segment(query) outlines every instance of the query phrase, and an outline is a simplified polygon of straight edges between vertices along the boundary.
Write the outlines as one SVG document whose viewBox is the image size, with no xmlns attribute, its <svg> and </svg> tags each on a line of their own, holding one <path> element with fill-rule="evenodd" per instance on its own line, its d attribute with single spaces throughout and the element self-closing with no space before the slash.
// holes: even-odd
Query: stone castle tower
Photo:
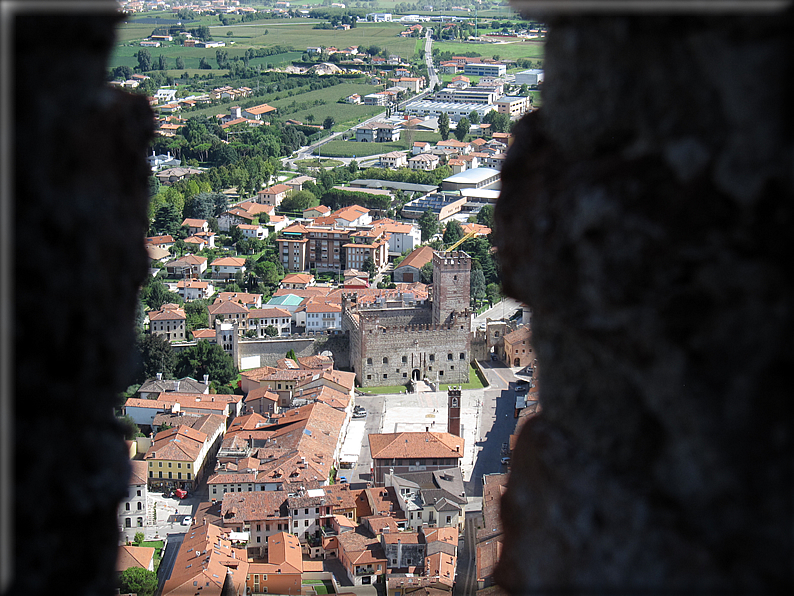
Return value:
<svg viewBox="0 0 794 596">
<path fill-rule="evenodd" d="M 432 319 L 434 324 L 443 324 L 449 321 L 453 312 L 463 312 L 468 310 L 470 305 L 470 289 L 471 259 L 469 255 L 461 250 L 451 252 L 433 252 L 433 290 Z"/>
<path fill-rule="evenodd" d="M 447 432 L 457 436 L 461 436 L 460 412 L 461 389 L 448 388 L 448 428 Z"/>
</svg>

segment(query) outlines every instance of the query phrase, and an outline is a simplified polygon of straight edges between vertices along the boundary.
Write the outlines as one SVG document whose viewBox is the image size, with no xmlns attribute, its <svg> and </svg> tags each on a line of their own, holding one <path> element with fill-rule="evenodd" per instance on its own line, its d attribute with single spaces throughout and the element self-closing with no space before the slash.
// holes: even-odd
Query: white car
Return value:
<svg viewBox="0 0 794 596">
<path fill-rule="evenodd" d="M 190 526 L 192 522 L 192 520 L 191 516 L 186 516 L 182 519 L 181 524 L 181 525 L 186 526 Z"/>
</svg>

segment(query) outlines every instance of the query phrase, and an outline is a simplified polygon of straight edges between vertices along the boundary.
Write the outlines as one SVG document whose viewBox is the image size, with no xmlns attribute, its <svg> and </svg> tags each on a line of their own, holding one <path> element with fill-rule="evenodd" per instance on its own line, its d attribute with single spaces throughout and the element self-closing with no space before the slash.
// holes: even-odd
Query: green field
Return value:
<svg viewBox="0 0 794 596">
<path fill-rule="evenodd" d="M 377 394 L 394 394 L 407 393 L 407 385 L 400 386 L 386 386 L 372 387 L 362 388 L 359 390 L 366 393 Z"/>
<path fill-rule="evenodd" d="M 465 383 L 443 384 L 439 386 L 439 391 L 446 391 L 449 387 L 460 385 L 462 389 L 482 389 L 485 385 L 481 379 L 477 372 L 471 364 L 469 364 L 469 382 Z"/>
<path fill-rule="evenodd" d="M 299 167 L 336 167 L 344 164 L 343 162 L 333 159 L 320 159 L 316 158 L 312 159 L 299 160 L 295 162 L 295 165 Z"/>
<path fill-rule="evenodd" d="M 272 47 L 277 45 L 293 47 L 296 53 L 294 59 L 299 59 L 309 45 L 334 46 L 341 49 L 356 45 L 364 48 L 376 45 L 400 56 L 405 60 L 411 60 L 421 40 L 399 37 L 399 32 L 405 29 L 400 23 L 363 23 L 351 30 L 316 30 L 311 27 L 321 21 L 314 19 L 301 19 L 271 20 L 228 26 L 219 25 L 217 19 L 212 20 L 205 17 L 193 23 L 186 24 L 188 29 L 204 24 L 210 24 L 210 31 L 214 40 L 228 42 L 224 49 L 231 58 L 244 55 L 248 48 Z M 109 69 L 122 65 L 133 67 L 137 66 L 135 55 L 141 48 L 139 42 L 150 35 L 158 24 L 139 24 L 131 21 L 117 28 L 118 43 L 109 61 Z M 199 61 L 203 56 L 215 67 L 216 48 L 195 48 L 181 46 L 174 42 L 165 42 L 164 46 L 148 49 L 155 63 L 161 54 L 169 59 L 169 64 L 172 68 L 177 57 L 181 55 L 187 68 L 198 68 Z M 252 60 L 253 64 L 275 63 L 272 56 Z M 214 70 L 203 73 L 219 74 Z"/>
<path fill-rule="evenodd" d="M 461 55 L 467 52 L 474 52 L 478 53 L 484 57 L 490 57 L 497 55 L 502 59 L 511 59 L 516 60 L 520 58 L 525 58 L 535 60 L 542 60 L 544 57 L 544 47 L 545 43 L 541 41 L 520 41 L 508 43 L 490 44 L 455 42 L 440 41 L 433 43 L 433 49 L 437 48 L 441 51 L 449 51 L 456 55 Z"/>
<path fill-rule="evenodd" d="M 410 141 L 403 136 L 398 142 L 380 143 L 365 143 L 352 141 L 334 140 L 322 145 L 321 150 L 323 156 L 342 157 L 365 157 L 385 153 L 392 151 L 401 151 L 409 149 L 413 142 L 421 141 L 426 142 L 435 143 L 441 140 L 441 135 L 437 133 L 425 132 L 414 132 L 413 137 Z"/>
</svg>

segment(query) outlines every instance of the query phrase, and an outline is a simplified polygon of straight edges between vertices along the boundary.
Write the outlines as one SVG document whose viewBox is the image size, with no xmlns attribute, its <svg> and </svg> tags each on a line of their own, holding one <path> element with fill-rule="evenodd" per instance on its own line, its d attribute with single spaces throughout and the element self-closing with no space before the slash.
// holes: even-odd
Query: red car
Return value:
<svg viewBox="0 0 794 596">
<path fill-rule="evenodd" d="M 183 499 L 187 497 L 188 492 L 182 489 L 176 489 L 175 492 L 175 496 L 179 498 L 179 499 Z"/>
</svg>

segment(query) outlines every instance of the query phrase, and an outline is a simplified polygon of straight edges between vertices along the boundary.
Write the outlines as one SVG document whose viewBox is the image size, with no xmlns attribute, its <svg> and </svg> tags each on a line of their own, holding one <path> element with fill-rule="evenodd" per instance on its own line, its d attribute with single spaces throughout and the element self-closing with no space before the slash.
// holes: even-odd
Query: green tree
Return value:
<svg viewBox="0 0 794 596">
<path fill-rule="evenodd" d="M 425 242 L 434 236 L 438 230 L 438 221 L 435 215 L 431 209 L 427 209 L 419 219 L 419 225 L 421 232 L 421 238 L 422 242 Z"/>
<path fill-rule="evenodd" d="M 443 236 L 443 242 L 445 246 L 450 246 L 462 238 L 464 235 L 461 225 L 457 220 L 451 220 L 446 227 Z"/>
<path fill-rule="evenodd" d="M 510 131 L 511 121 L 509 114 L 499 114 L 496 110 L 492 110 L 483 118 L 483 122 L 490 123 L 493 131 L 502 133 Z"/>
<path fill-rule="evenodd" d="M 130 567 L 119 574 L 119 586 L 122 593 L 135 593 L 139 596 L 152 596 L 158 587 L 158 581 L 156 573 L 140 567 Z"/>
<path fill-rule="evenodd" d="M 315 118 L 314 114 L 311 113 L 306 116 L 306 121 L 311 124 L 312 123 L 314 122 Z"/>
<path fill-rule="evenodd" d="M 280 211 L 291 212 L 301 212 L 305 209 L 318 205 L 319 201 L 314 194 L 307 190 L 301 190 L 292 193 L 283 200 L 280 206 Z"/>
<path fill-rule="evenodd" d="M 471 124 L 479 124 L 480 122 L 480 117 L 479 113 L 475 110 L 472 110 L 469 115 L 468 118 Z"/>
<path fill-rule="evenodd" d="M 212 68 L 211 64 L 207 61 L 206 57 L 201 57 L 199 65 L 199 69 L 212 69 Z"/>
<path fill-rule="evenodd" d="M 183 56 L 178 56 L 175 63 L 176 67 L 176 68 L 181 70 L 185 68 L 184 61 L 182 57 Z"/>
<path fill-rule="evenodd" d="M 455 136 L 459 141 L 463 141 L 467 134 L 468 134 L 471 127 L 470 122 L 466 116 L 460 119 L 455 130 Z"/>
<path fill-rule="evenodd" d="M 138 51 L 135 55 L 137 57 L 139 68 L 142 72 L 147 72 L 152 70 L 152 59 L 151 54 L 148 49 L 144 48 Z"/>
<path fill-rule="evenodd" d="M 331 116 L 329 116 L 324 119 L 323 123 L 323 127 L 325 130 L 329 130 L 333 127 L 335 123 L 335 119 Z"/>
<path fill-rule="evenodd" d="M 158 57 L 158 70 L 162 71 L 167 70 L 168 66 L 168 62 L 166 56 L 162 54 L 161 53 Z"/>
<path fill-rule="evenodd" d="M 179 232 L 181 221 L 181 214 L 175 205 L 167 203 L 162 205 L 157 209 L 154 220 L 150 229 L 151 235 L 170 235 L 174 236 Z"/>
<path fill-rule="evenodd" d="M 476 222 L 481 225 L 487 226 L 489 228 L 493 231 L 494 227 L 494 207 L 491 205 L 486 205 L 481 208 L 476 217 Z"/>
<path fill-rule="evenodd" d="M 116 417 L 120 424 L 125 440 L 131 440 L 136 437 L 145 436 L 140 431 L 140 429 L 131 416 L 127 415 Z"/>
<path fill-rule="evenodd" d="M 491 307 L 494 303 L 498 302 L 501 297 L 501 289 L 499 285 L 495 283 L 491 283 L 487 285 L 486 290 L 487 299 Z"/>
<path fill-rule="evenodd" d="M 422 283 L 428 284 L 432 283 L 433 269 L 433 265 L 432 261 L 431 261 L 422 266 L 420 270 L 420 279 Z"/>
<path fill-rule="evenodd" d="M 148 379 L 155 378 L 158 373 L 162 373 L 163 378 L 173 378 L 177 359 L 174 351 L 169 341 L 162 336 L 153 334 L 145 334 L 137 343 L 138 351 L 141 359 L 142 367 L 141 373 L 137 380 L 142 382 Z"/>
<path fill-rule="evenodd" d="M 291 349 L 287 352 L 286 357 L 287 359 L 291 359 L 295 361 L 297 361 L 297 357 L 293 349 Z"/>
<path fill-rule="evenodd" d="M 113 71 L 113 76 L 115 80 L 127 80 L 131 78 L 133 71 L 131 67 L 124 65 L 116 67 Z"/>
<path fill-rule="evenodd" d="M 527 85 L 526 84 L 522 84 L 519 90 L 519 95 L 525 97 L 529 95 L 529 89 Z"/>
<path fill-rule="evenodd" d="M 272 325 L 268 325 L 264 330 L 265 334 L 270 337 L 274 337 L 278 335 L 278 329 Z"/>
<path fill-rule="evenodd" d="M 371 257 L 367 257 L 364 261 L 362 265 L 362 269 L 368 273 L 371 279 L 376 273 L 376 267 L 374 262 Z"/>
<path fill-rule="evenodd" d="M 448 114 L 444 111 L 439 118 L 439 132 L 443 140 L 448 140 L 450 132 L 450 122 Z"/>
<path fill-rule="evenodd" d="M 193 300 L 185 304 L 184 308 L 186 316 L 186 330 L 191 331 L 209 327 L 209 317 L 208 308 L 209 300 Z"/>
<path fill-rule="evenodd" d="M 212 344 L 204 340 L 199 340 L 196 345 L 183 349 L 177 358 L 176 372 L 179 377 L 189 376 L 196 379 L 201 379 L 206 374 L 211 379 L 222 385 L 228 384 L 238 373 L 231 356 L 225 352 L 219 344 Z"/>
<path fill-rule="evenodd" d="M 141 532 L 136 532 L 134 536 L 133 542 L 135 545 L 139 545 L 144 541 L 145 537 L 143 533 Z"/>
</svg>

